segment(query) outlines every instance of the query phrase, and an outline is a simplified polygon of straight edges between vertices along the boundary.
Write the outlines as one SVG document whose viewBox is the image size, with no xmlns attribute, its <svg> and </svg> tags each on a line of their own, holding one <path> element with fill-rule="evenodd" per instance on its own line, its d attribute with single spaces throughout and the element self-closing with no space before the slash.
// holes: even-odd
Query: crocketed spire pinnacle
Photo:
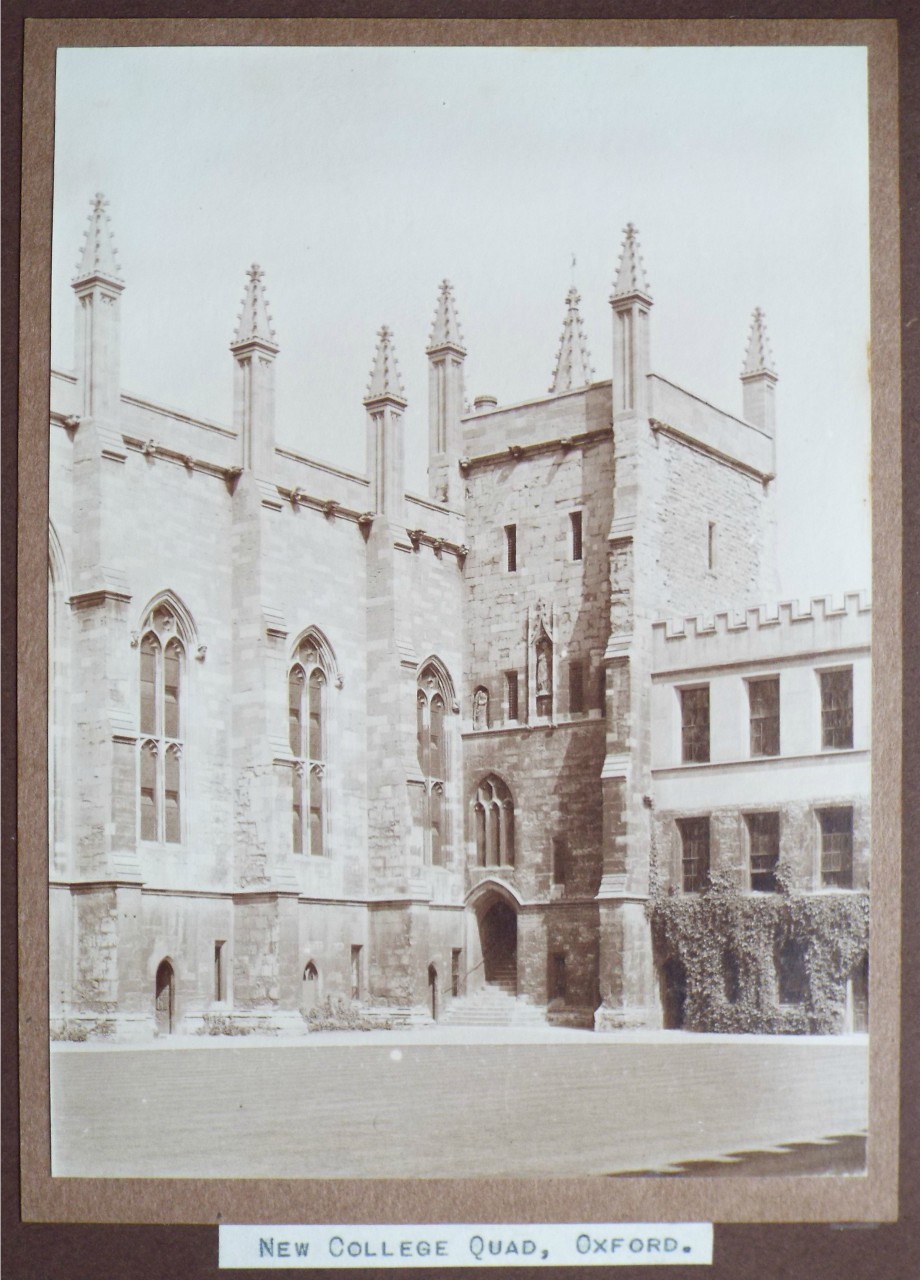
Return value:
<svg viewBox="0 0 920 1280">
<path fill-rule="evenodd" d="M 279 349 L 275 341 L 276 336 L 268 306 L 264 283 L 264 270 L 257 264 L 253 264 L 248 271 L 248 282 L 231 348 L 254 342 L 274 351 Z"/>
<path fill-rule="evenodd" d="M 438 301 L 428 346 L 426 350 L 429 354 L 447 347 L 451 348 L 460 354 L 466 354 L 462 333 L 456 313 L 452 284 L 446 279 L 441 282 Z"/>
<path fill-rule="evenodd" d="M 766 330 L 765 315 L 760 307 L 754 309 L 742 374 L 742 378 L 766 373 L 776 377 L 772 354 Z"/>
<path fill-rule="evenodd" d="M 364 401 L 365 405 L 377 400 L 388 399 L 400 401 L 404 406 L 407 402 L 396 357 L 391 330 L 385 325 L 379 330 L 374 362 Z"/>
<path fill-rule="evenodd" d="M 616 279 L 610 301 L 640 296 L 651 302 L 651 295 L 645 272 L 644 264 L 639 250 L 637 232 L 633 224 L 629 223 L 625 229 L 624 238 Z"/>
<path fill-rule="evenodd" d="M 552 394 L 570 391 L 586 386 L 592 380 L 594 371 L 591 363 L 583 321 L 579 310 L 580 296 L 574 285 L 569 291 L 566 298 L 567 309 L 552 383 L 549 389 Z"/>
<path fill-rule="evenodd" d="M 75 284 L 93 277 L 102 277 L 114 283 L 121 284 L 120 266 L 116 259 L 116 251 L 107 210 L 108 202 L 102 193 L 97 193 L 91 201 L 92 211 L 89 217 L 80 260 L 76 266 Z"/>
</svg>

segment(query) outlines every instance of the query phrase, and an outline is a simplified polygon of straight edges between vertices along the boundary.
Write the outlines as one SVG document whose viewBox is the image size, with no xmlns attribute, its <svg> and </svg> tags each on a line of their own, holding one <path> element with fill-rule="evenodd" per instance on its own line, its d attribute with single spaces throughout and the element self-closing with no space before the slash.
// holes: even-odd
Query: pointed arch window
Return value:
<svg viewBox="0 0 920 1280">
<path fill-rule="evenodd" d="M 501 778 L 493 774 L 483 779 L 478 786 L 473 801 L 473 820 L 478 866 L 509 866 L 515 863 L 515 833 L 514 806 L 510 791 Z"/>
<path fill-rule="evenodd" d="M 424 795 L 422 820 L 425 861 L 434 865 L 447 865 L 449 858 L 448 810 L 446 800 L 446 792 L 448 781 L 448 764 L 447 711 L 452 702 L 444 675 L 433 663 L 429 663 L 420 672 L 417 687 L 417 759 L 424 781 Z"/>
<path fill-rule="evenodd" d="M 289 743 L 295 766 L 292 784 L 292 845 L 294 853 L 325 857 L 327 850 L 327 714 L 328 678 L 326 657 L 312 640 L 307 639 L 300 646 L 288 678 L 288 705 Z"/>
<path fill-rule="evenodd" d="M 140 838 L 145 841 L 178 844 L 183 840 L 183 756 L 185 725 L 186 644 L 176 613 L 164 602 L 150 610 L 147 616 L 139 643 L 140 704 L 139 709 L 139 814 Z"/>
</svg>

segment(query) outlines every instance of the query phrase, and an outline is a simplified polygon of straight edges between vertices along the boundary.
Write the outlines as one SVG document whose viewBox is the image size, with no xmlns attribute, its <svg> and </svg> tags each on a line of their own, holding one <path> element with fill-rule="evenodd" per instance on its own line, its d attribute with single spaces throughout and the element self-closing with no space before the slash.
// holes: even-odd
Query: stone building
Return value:
<svg viewBox="0 0 920 1280">
<path fill-rule="evenodd" d="M 661 1025 L 663 982 L 648 917 L 650 873 L 697 892 L 703 871 L 686 880 L 688 833 L 705 817 L 713 864 L 730 863 L 746 891 L 771 891 L 758 812 L 782 813 L 782 843 L 811 889 L 824 882 L 843 894 L 866 882 L 868 839 L 868 615 L 862 602 L 770 617 L 743 610 L 774 595 L 775 375 L 761 312 L 755 311 L 742 376 L 742 417 L 719 409 L 650 370 L 651 298 L 633 226 L 627 227 L 612 295 L 613 380 L 594 380 L 576 290 L 570 290 L 550 393 L 519 405 L 465 397 L 465 348 L 449 283 L 441 284 L 429 345 L 429 496 L 406 493 L 403 450 L 406 397 L 389 329 L 380 329 L 366 396 L 366 473 L 360 476 L 275 444 L 274 383 L 279 352 L 260 268 L 252 267 L 233 343 L 233 425 L 197 419 L 122 390 L 119 373 L 121 280 L 103 197 L 95 198 L 76 280 L 75 372 L 52 372 L 50 514 L 51 1019 L 132 1037 L 201 1026 L 207 1015 L 290 1030 L 303 1028 L 303 1012 L 331 995 L 418 1015 L 452 1016 L 480 989 L 502 988 L 552 1018 L 606 1028 Z M 774 680 L 784 713 L 776 750 L 758 750 L 744 738 L 745 715 L 769 725 Z M 816 740 L 823 702 L 845 708 L 848 686 L 852 740 Z M 850 881 L 827 879 L 846 837 L 837 828 L 849 810 Z M 660 618 L 720 614 L 709 627 L 665 628 Z M 681 734 L 707 743 L 681 756 Z"/>
</svg>

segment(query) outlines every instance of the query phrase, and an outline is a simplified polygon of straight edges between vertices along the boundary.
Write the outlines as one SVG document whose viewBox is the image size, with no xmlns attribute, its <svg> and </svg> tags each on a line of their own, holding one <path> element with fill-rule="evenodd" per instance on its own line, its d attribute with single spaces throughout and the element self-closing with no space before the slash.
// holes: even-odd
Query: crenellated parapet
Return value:
<svg viewBox="0 0 920 1280">
<path fill-rule="evenodd" d="M 677 619 L 661 618 L 652 623 L 653 670 L 657 672 L 799 656 L 824 650 L 868 649 L 871 631 L 871 605 L 867 591 L 845 593 L 842 598 L 833 596 L 814 597 L 805 607 L 797 601 L 783 601 L 774 606 L 762 604 L 740 610 L 729 610 Z"/>
</svg>

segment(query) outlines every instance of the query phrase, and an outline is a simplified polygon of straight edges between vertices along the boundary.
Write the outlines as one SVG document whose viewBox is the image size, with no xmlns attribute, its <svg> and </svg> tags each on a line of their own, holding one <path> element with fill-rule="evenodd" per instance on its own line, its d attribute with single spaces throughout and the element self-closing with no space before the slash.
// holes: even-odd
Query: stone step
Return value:
<svg viewBox="0 0 920 1280">
<path fill-rule="evenodd" d="M 490 984 L 468 996 L 454 999 L 439 1021 L 451 1025 L 487 1026 L 546 1025 L 544 1010 L 519 1000 L 515 994 L 504 991 Z"/>
</svg>

